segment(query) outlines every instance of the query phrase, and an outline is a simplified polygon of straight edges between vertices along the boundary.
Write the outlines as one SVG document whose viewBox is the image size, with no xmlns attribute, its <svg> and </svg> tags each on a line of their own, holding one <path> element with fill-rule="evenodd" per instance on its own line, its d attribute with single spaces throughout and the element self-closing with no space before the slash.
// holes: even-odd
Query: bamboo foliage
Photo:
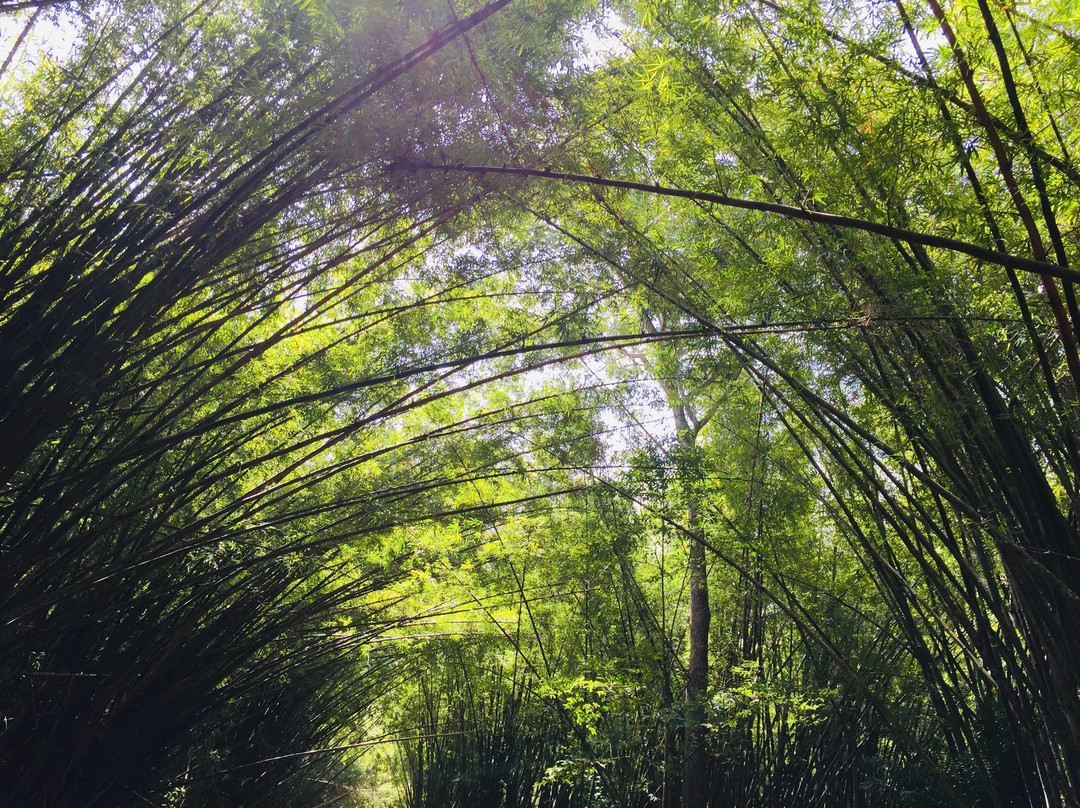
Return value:
<svg viewBox="0 0 1080 808">
<path fill-rule="evenodd" d="M 1034 291 L 1009 261 L 988 257 L 1004 269 L 1001 287 L 1011 289 L 1006 352 L 977 323 L 981 301 L 958 290 L 970 272 L 957 256 L 926 248 L 950 247 L 885 229 L 880 240 L 860 237 L 848 227 L 874 231 L 857 222 L 830 218 L 856 203 L 862 211 L 881 212 L 904 231 L 919 230 L 917 204 L 871 168 L 870 160 L 907 160 L 909 152 L 882 153 L 868 135 L 881 123 L 854 120 L 857 99 L 819 67 L 816 74 L 775 44 L 786 39 L 800 42 L 800 54 L 832 37 L 827 15 L 842 12 L 822 5 L 820 28 L 809 27 L 778 9 L 731 8 L 727 40 L 663 7 L 657 24 L 666 36 L 654 59 L 670 58 L 668 79 L 691 99 L 682 132 L 669 134 L 673 150 L 682 148 L 688 121 L 761 181 L 764 196 L 734 205 L 792 216 L 791 245 L 814 263 L 814 274 L 799 271 L 760 242 L 761 220 L 702 209 L 696 216 L 715 223 L 710 249 L 776 279 L 783 296 L 770 298 L 771 316 L 796 321 L 825 312 L 863 317 L 865 325 L 851 329 L 811 331 L 786 344 L 731 336 L 731 301 L 709 274 L 677 257 L 694 248 L 686 239 L 654 235 L 642 246 L 666 265 L 648 282 L 692 323 L 709 326 L 739 356 L 826 485 L 837 517 L 879 586 L 928 687 L 951 750 L 972 759 L 992 804 L 1008 802 L 980 727 L 989 695 L 1009 719 L 1015 754 L 1027 778 L 1020 792 L 1039 802 L 1075 802 L 1073 717 L 1077 683 L 1071 680 L 1072 636 L 1065 627 L 1075 619 L 1075 531 L 1068 518 L 1076 474 L 1072 388 L 1071 277 L 1059 283 L 1044 273 Z M 1046 257 L 1042 234 L 1060 245 L 1054 260 L 1062 276 L 1071 256 L 1056 221 L 1067 197 L 1052 195 L 1044 177 L 1051 171 L 1070 186 L 1066 143 L 1035 145 L 996 20 L 1007 13 L 982 5 L 980 22 L 964 34 L 988 42 L 1014 125 L 1006 131 L 986 108 L 983 96 L 945 12 L 935 4 L 930 10 L 952 49 L 952 64 L 933 66 L 921 55 L 922 80 L 935 84 L 937 71 L 957 71 L 969 96 L 963 105 L 938 93 L 911 101 L 938 115 L 977 206 L 1001 254 Z M 782 112 L 738 77 L 735 31 L 752 31 L 765 54 L 752 57 L 782 72 L 767 79 L 785 101 L 815 117 L 800 142 L 787 140 Z M 734 192 L 719 198 L 694 186 L 703 176 L 675 158 L 659 168 L 691 186 L 674 193 L 726 207 Z M 881 51 L 830 46 L 826 52 L 853 72 Z M 839 184 L 829 187 L 807 160 L 810 142 L 826 156 Z M 993 163 L 977 164 L 961 140 L 986 137 Z M 1014 177 L 1028 171 L 1042 218 L 1039 222 Z M 1010 202 L 988 197 L 991 165 L 1002 179 Z M 1022 170 L 1000 144 L 1007 138 L 1026 145 Z M 905 9 L 899 6 L 899 31 L 920 42 Z M 1007 235 L 999 224 L 1011 208 L 1022 231 Z M 975 288 L 992 287 L 993 270 L 983 264 Z M 1041 385 L 1012 371 L 1019 365 L 1033 370 Z M 1046 312 L 1054 326 L 1048 333 L 1034 312 Z M 816 379 L 795 365 L 800 360 L 816 366 Z M 622 222 L 633 221 L 625 206 L 614 205 Z M 889 414 L 882 421 L 869 406 L 872 400 Z"/>
<path fill-rule="evenodd" d="M 624 9 L 623 54 L 581 80 L 598 91 L 596 105 L 581 105 L 584 121 L 604 134 L 554 156 L 561 165 L 410 165 L 411 169 L 558 180 L 568 187 L 548 200 L 522 202 L 596 261 L 633 280 L 653 306 L 673 311 L 680 327 L 704 328 L 741 361 L 775 420 L 804 451 L 807 479 L 818 479 L 826 514 L 875 583 L 900 645 L 927 689 L 929 735 L 921 718 L 890 709 L 860 677 L 865 694 L 955 804 L 1071 804 L 1077 801 L 1075 640 L 1077 535 L 1072 515 L 1076 490 L 1074 245 L 1062 235 L 1074 221 L 1076 181 L 1071 130 L 1061 112 L 1075 95 L 1075 42 L 1061 28 L 989 3 L 965 7 L 896 4 L 856 20 L 841 4 L 811 4 L 797 11 L 773 4 L 638 4 Z M 760 583 L 840 663 L 835 641 L 802 610 L 799 591 L 784 585 L 784 568 L 766 565 L 774 584 Z M 946 46 L 928 54 L 925 30 L 935 30 Z M 848 678 L 858 678 L 858 660 L 848 660 Z M 1040 63 L 1032 54 L 1036 41 L 1048 56 Z M 737 565 L 719 546 L 715 556 Z"/>
<path fill-rule="evenodd" d="M 444 490 L 470 480 L 425 464 L 434 445 L 494 428 L 513 414 L 513 404 L 434 425 L 409 415 L 496 376 L 513 377 L 527 368 L 492 342 L 450 344 L 422 326 L 440 308 L 479 294 L 484 275 L 442 275 L 430 284 L 394 285 L 397 278 L 445 239 L 444 224 L 474 199 L 384 187 L 386 129 L 371 125 L 370 108 L 389 110 L 408 93 L 406 78 L 429 60 L 452 64 L 461 52 L 446 47 L 507 5 L 500 1 L 447 21 L 440 10 L 409 22 L 387 49 L 392 23 L 343 32 L 349 16 L 311 15 L 295 4 L 241 9 L 212 3 L 164 8 L 130 5 L 113 20 L 104 8 L 88 10 L 81 47 L 68 64 L 46 60 L 8 107 L 0 180 L 0 344 L 3 491 L 0 510 L 3 736 L 0 740 L 0 789 L 13 804 L 284 804 L 350 798 L 348 770 L 335 748 L 366 730 L 369 704 L 393 679 L 393 665 L 366 660 L 356 651 L 394 622 L 384 590 L 401 575 L 402 551 L 384 547 L 379 537 L 395 525 L 456 509 Z M 506 472 L 490 465 L 475 472 L 480 480 Z M 542 336 L 547 324 L 532 324 L 526 336 Z"/>
<path fill-rule="evenodd" d="M 1076 253 L 1076 36 L 1049 11 L 976 3 L 625 3 L 585 22 L 611 25 L 620 47 L 595 62 L 563 50 L 570 5 L 420 6 L 399 17 L 378 3 L 204 3 L 87 5 L 74 56 L 10 70 L 0 145 L 0 500 L 1 790 L 19 804 L 290 804 L 361 800 L 348 781 L 356 737 L 394 713 L 379 696 L 395 684 L 411 695 L 413 738 L 402 746 L 406 804 L 646 804 L 713 804 L 902 805 L 911 791 L 927 804 L 1068 806 L 1080 802 L 1080 678 L 1077 392 L 1080 387 Z M 471 602 L 488 623 L 458 658 L 396 634 L 435 569 L 476 583 Z M 496 536 L 435 554 L 424 542 L 441 531 Z M 31 17 L 15 48 L 29 47 L 49 4 L 5 4 Z M 613 420 L 639 435 L 636 456 L 598 435 Z M 672 441 L 649 434 L 648 407 L 676 415 Z M 689 710 L 679 719 L 672 686 L 686 678 Z M 506 643 L 499 660 L 464 657 Z"/>
</svg>

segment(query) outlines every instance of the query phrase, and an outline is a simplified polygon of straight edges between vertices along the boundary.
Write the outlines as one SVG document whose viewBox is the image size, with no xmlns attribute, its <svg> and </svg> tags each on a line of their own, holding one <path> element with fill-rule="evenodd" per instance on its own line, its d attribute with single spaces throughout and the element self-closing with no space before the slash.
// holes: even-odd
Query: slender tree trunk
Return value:
<svg viewBox="0 0 1080 808">
<path fill-rule="evenodd" d="M 691 536 L 688 565 L 689 599 L 689 659 L 685 684 L 685 724 L 682 761 L 683 771 L 682 808 L 705 808 L 708 802 L 708 762 L 705 723 L 705 703 L 707 696 L 708 672 L 708 645 L 711 616 L 709 602 L 706 561 L 697 495 L 691 491 L 687 504 L 687 526 Z M 685 406 L 677 397 L 669 395 L 680 449 L 696 450 L 697 433 L 690 425 Z"/>
</svg>

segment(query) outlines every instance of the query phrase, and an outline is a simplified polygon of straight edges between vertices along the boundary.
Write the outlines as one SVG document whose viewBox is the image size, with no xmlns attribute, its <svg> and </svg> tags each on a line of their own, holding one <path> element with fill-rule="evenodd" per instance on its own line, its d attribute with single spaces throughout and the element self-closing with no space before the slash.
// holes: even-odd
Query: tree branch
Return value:
<svg viewBox="0 0 1080 808">
<path fill-rule="evenodd" d="M 1045 261 L 1036 260 L 994 250 L 957 239 L 920 232 L 849 216 L 816 211 L 782 204 L 739 198 L 708 192 L 543 169 L 507 166 L 503 167 L 460 164 L 442 164 L 395 161 L 387 166 L 386 170 L 430 171 L 439 170 L 481 175 L 491 174 L 550 179 L 589 185 L 638 191 L 720 205 L 726 207 L 776 214 L 790 219 L 810 222 L 828 227 L 859 230 L 906 243 L 941 249 L 970 256 L 978 260 L 1019 271 L 1054 277 L 1080 283 L 1080 272 Z"/>
</svg>

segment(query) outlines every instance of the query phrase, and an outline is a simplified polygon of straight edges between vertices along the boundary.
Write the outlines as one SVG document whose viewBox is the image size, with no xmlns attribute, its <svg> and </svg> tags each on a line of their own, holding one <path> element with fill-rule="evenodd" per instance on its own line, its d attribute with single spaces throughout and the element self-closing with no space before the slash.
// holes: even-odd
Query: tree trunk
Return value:
<svg viewBox="0 0 1080 808">
<path fill-rule="evenodd" d="M 704 538 L 699 515 L 699 504 L 696 493 L 690 492 L 687 504 L 687 527 L 691 535 L 688 565 L 689 597 L 689 659 L 685 684 L 685 726 L 683 748 L 683 775 L 682 808 L 705 808 L 708 802 L 708 762 L 705 723 L 705 708 L 708 680 L 708 644 L 711 616 L 709 602 Z M 697 432 L 690 427 L 684 404 L 675 399 L 670 401 L 675 422 L 679 447 L 689 450 L 696 449 Z"/>
</svg>

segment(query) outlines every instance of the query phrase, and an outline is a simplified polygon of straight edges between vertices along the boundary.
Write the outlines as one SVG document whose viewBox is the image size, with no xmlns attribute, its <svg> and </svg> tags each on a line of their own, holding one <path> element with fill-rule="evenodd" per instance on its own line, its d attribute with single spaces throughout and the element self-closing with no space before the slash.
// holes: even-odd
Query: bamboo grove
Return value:
<svg viewBox="0 0 1080 808">
<path fill-rule="evenodd" d="M 77 3 L 0 3 L 0 476 L 0 792 L 11 806 L 559 806 L 1080 806 L 1080 309 L 1079 12 L 1069 4 L 955 0 L 721 0 L 386 2 L 375 0 L 87 0 Z"/>
</svg>

